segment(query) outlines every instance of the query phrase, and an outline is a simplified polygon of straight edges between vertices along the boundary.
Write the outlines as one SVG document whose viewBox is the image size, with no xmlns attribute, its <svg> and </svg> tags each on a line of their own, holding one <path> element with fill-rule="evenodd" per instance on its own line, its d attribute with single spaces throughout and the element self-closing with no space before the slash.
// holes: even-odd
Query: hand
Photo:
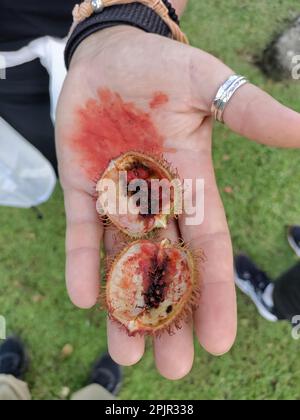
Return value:
<svg viewBox="0 0 300 420">
<path fill-rule="evenodd" d="M 67 220 L 67 253 L 66 274 L 68 291 L 74 304 L 83 308 L 89 308 L 97 302 L 99 287 L 100 244 L 103 239 L 107 253 L 112 254 L 115 247 L 113 231 L 103 229 L 96 212 L 93 196 L 94 184 L 93 178 L 102 171 L 105 160 L 117 157 L 121 152 L 134 149 L 151 149 L 151 143 L 166 150 L 165 156 L 179 172 L 181 177 L 192 179 L 201 178 L 205 180 L 205 220 L 201 226 L 186 226 L 184 215 L 177 221 L 170 224 L 168 231 L 162 233 L 173 239 L 182 238 L 195 249 L 203 249 L 207 258 L 203 272 L 202 296 L 193 318 L 173 336 L 165 334 L 159 339 L 154 339 L 154 349 L 157 368 L 164 377 L 171 379 L 182 378 L 192 367 L 194 354 L 193 337 L 193 327 L 201 345 L 209 352 L 215 355 L 222 355 L 232 347 L 236 336 L 236 298 L 233 277 L 233 261 L 231 241 L 223 206 L 217 189 L 211 155 L 213 123 L 210 112 L 212 102 L 219 87 L 234 72 L 212 56 L 200 50 L 157 36 L 147 34 L 135 28 L 121 26 L 102 31 L 91 36 L 82 43 L 76 52 L 62 92 L 57 113 L 56 135 L 61 183 L 64 191 Z M 284 107 L 253 85 L 248 84 L 239 89 L 229 104 L 224 115 L 226 123 L 240 134 L 269 145 L 280 146 L 300 147 L 300 115 Z M 122 365 L 131 365 L 139 361 L 144 352 L 144 339 L 140 337 L 130 338 L 113 323 L 108 320 L 108 339 L 110 352 L 115 361 Z M 128 123 L 133 129 L 128 131 Z"/>
</svg>

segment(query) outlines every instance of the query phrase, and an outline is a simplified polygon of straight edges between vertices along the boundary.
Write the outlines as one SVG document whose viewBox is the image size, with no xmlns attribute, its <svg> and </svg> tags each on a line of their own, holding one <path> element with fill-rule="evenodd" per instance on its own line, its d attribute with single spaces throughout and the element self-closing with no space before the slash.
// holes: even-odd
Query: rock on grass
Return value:
<svg viewBox="0 0 300 420">
<path fill-rule="evenodd" d="M 262 57 L 257 63 L 266 75 L 274 80 L 279 81 L 287 79 L 300 79 L 300 15 L 296 20 L 291 23 L 288 28 L 279 35 L 276 36 L 274 40 L 270 43 L 264 51 Z"/>
</svg>

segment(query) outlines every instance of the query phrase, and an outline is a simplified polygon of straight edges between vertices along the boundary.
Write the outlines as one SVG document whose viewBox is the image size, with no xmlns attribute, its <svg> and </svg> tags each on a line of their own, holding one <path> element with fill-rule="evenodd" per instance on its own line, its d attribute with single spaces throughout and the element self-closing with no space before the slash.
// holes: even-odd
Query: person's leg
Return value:
<svg viewBox="0 0 300 420">
<path fill-rule="evenodd" d="M 91 384 L 84 388 L 73 394 L 71 400 L 112 400 L 116 399 L 116 397 L 105 389 L 105 388 L 100 385 L 96 384 Z"/>
<path fill-rule="evenodd" d="M 0 374 L 0 401 L 20 400 L 23 401 L 27 400 L 31 400 L 31 395 L 28 387 L 26 383 L 18 379 L 11 375 L 4 375 Z"/>
<path fill-rule="evenodd" d="M 274 290 L 273 294 L 274 306 L 278 315 L 279 319 L 282 319 L 292 321 L 292 318 L 297 315 L 300 315 L 300 262 L 282 275 L 280 277 L 274 284 Z"/>
<path fill-rule="evenodd" d="M 112 400 L 116 399 L 115 395 L 117 394 L 121 386 L 122 380 L 122 372 L 120 366 L 114 362 L 108 354 L 105 354 L 101 359 L 96 362 L 92 370 L 91 375 L 89 379 L 89 385 L 75 393 L 71 398 L 71 400 Z"/>
</svg>

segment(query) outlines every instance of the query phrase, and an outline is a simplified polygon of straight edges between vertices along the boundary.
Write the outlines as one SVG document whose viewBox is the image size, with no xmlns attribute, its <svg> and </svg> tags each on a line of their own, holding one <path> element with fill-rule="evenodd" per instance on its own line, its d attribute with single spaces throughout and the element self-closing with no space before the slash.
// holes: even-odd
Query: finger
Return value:
<svg viewBox="0 0 300 420">
<path fill-rule="evenodd" d="M 177 380 L 186 376 L 192 368 L 194 359 L 193 325 L 192 317 L 188 322 L 183 322 L 181 328 L 173 335 L 169 335 L 168 333 L 164 333 L 161 337 L 155 339 L 154 344 L 154 351 L 157 368 L 161 375 L 170 380 Z"/>
<path fill-rule="evenodd" d="M 72 189 L 64 192 L 66 214 L 67 218 L 66 247 L 66 279 L 68 292 L 73 303 L 80 308 L 89 308 L 95 305 L 99 296 L 100 276 L 100 245 L 102 237 L 103 229 L 102 225 L 97 215 L 93 198 L 84 192 Z"/>
<path fill-rule="evenodd" d="M 108 335 L 108 348 L 110 355 L 114 361 L 120 365 L 125 366 L 130 366 L 138 363 L 143 356 L 145 349 L 145 341 L 142 336 L 138 336 L 130 337 L 126 331 L 122 328 L 115 322 L 108 319 L 107 327 Z"/>
<path fill-rule="evenodd" d="M 196 332 L 201 345 L 209 352 L 215 354 L 222 354 L 228 351 L 235 341 L 237 324 L 235 290 L 233 278 L 233 262 L 232 247 L 225 214 L 216 184 L 211 157 L 211 120 L 206 120 L 201 130 L 201 138 L 198 132 L 199 150 L 195 153 L 190 153 L 186 158 L 190 164 L 183 164 L 179 158 L 177 168 L 184 179 L 193 179 L 196 183 L 196 178 L 203 179 L 205 183 L 204 192 L 204 220 L 202 224 L 194 226 L 189 226 L 185 214 L 179 220 L 179 226 L 183 239 L 195 250 L 203 250 L 206 256 L 206 261 L 204 265 L 200 265 L 199 270 L 201 274 L 201 298 L 194 319 Z"/>
<path fill-rule="evenodd" d="M 160 337 L 154 338 L 154 351 L 157 368 L 161 375 L 171 380 L 179 379 L 187 375 L 192 368 L 194 357 L 193 328 L 192 319 L 191 317 L 188 321 L 185 320 L 181 322 L 181 328 L 178 330 L 174 330 L 174 334 L 170 335 L 168 332 L 164 332 Z M 166 231 L 161 231 L 160 235 L 160 239 L 167 238 L 174 242 L 178 242 L 178 229 L 176 221 L 172 221 Z"/>
<path fill-rule="evenodd" d="M 235 132 L 252 140 L 265 144 L 269 146 L 299 148 L 300 146 L 300 138 L 299 134 L 300 126 L 300 114 L 292 110 L 281 104 L 269 95 L 257 87 L 249 83 L 238 89 L 230 100 L 225 109 L 223 116 L 225 123 Z M 220 87 L 235 72 L 222 62 L 209 54 L 196 49 L 191 49 L 191 70 L 192 99 L 196 108 L 203 110 L 210 116 L 213 102 Z"/>
<path fill-rule="evenodd" d="M 289 148 L 300 148 L 300 114 L 284 106 L 262 90 L 251 84 L 247 84 L 240 88 L 234 95 L 226 107 L 224 114 L 224 121 L 232 130 L 243 136 L 269 146 Z"/>
<path fill-rule="evenodd" d="M 114 361 L 119 364 L 125 366 L 130 366 L 136 364 L 143 356 L 145 349 L 145 342 L 144 337 L 137 335 L 133 337 L 129 337 L 128 333 L 115 322 L 108 319 L 107 323 L 108 341 L 108 346 L 109 352 Z M 112 258 L 122 250 L 122 244 L 120 240 L 120 234 L 115 227 L 111 226 L 105 229 L 104 238 L 104 243 L 107 257 Z"/>
</svg>

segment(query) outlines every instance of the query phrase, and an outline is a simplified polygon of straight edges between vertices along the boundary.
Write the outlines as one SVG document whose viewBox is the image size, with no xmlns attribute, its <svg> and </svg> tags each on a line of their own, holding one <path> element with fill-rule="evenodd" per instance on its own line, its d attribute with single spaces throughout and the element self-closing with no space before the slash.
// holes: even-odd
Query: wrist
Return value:
<svg viewBox="0 0 300 420">
<path fill-rule="evenodd" d="M 87 63 L 92 58 L 100 53 L 102 49 L 107 48 L 112 44 L 117 43 L 119 39 L 124 39 L 124 37 L 128 37 L 128 42 L 130 42 L 130 39 L 139 35 L 143 35 L 144 31 L 140 29 L 127 25 L 119 25 L 113 27 L 107 28 L 96 32 L 86 38 L 80 43 L 75 51 L 70 64 L 70 69 L 77 65 L 81 62 Z"/>
<path fill-rule="evenodd" d="M 176 11 L 176 13 L 180 16 L 182 15 L 185 9 L 188 2 L 188 0 L 169 0 L 169 1 L 172 5 Z"/>
<path fill-rule="evenodd" d="M 168 0 L 161 0 L 161 3 L 154 0 L 141 0 L 141 2 L 135 2 L 135 0 L 130 0 L 124 3 L 120 0 L 105 0 L 111 2 L 109 7 L 105 7 L 98 13 L 93 12 L 91 3 L 89 3 L 88 10 L 86 10 L 87 3 L 82 3 L 74 8 L 73 15 L 75 19 L 71 34 L 68 40 L 65 51 L 65 62 L 68 69 L 75 51 L 83 41 L 93 34 L 115 26 L 122 26 L 126 25 L 141 29 L 145 32 L 172 38 L 180 42 L 188 44 L 188 40 L 184 33 L 179 29 L 179 21 L 177 13 L 174 7 L 181 8 L 186 4 L 186 0 L 178 0 L 172 3 Z M 96 40 L 96 37 L 91 38 Z"/>
</svg>

